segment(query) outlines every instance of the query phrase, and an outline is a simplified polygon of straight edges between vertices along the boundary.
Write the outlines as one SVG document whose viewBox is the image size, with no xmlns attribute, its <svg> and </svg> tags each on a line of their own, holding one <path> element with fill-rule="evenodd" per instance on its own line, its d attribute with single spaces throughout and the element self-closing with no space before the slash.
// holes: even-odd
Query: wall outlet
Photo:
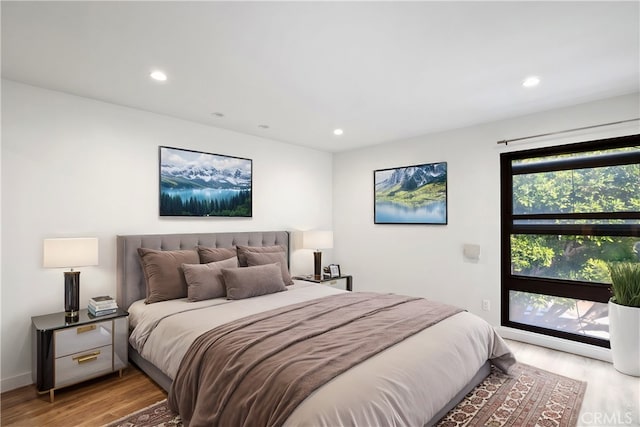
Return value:
<svg viewBox="0 0 640 427">
<path fill-rule="evenodd" d="M 484 300 L 482 300 L 482 310 L 485 311 L 490 311 L 490 300 L 486 299 Z"/>
</svg>

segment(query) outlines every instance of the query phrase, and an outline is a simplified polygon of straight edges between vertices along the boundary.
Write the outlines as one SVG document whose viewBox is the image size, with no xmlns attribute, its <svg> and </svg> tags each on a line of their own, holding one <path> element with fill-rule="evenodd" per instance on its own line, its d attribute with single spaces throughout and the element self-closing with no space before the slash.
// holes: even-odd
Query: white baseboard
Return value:
<svg viewBox="0 0 640 427">
<path fill-rule="evenodd" d="M 506 339 L 510 339 L 569 353 L 600 360 L 607 362 L 612 363 L 612 359 L 610 349 L 554 337 L 502 326 L 494 327 L 499 335 Z"/>
<path fill-rule="evenodd" d="M 31 372 L 28 372 L 23 374 L 13 377 L 0 380 L 0 392 L 4 392 L 8 391 L 25 386 L 33 384 Z"/>
</svg>

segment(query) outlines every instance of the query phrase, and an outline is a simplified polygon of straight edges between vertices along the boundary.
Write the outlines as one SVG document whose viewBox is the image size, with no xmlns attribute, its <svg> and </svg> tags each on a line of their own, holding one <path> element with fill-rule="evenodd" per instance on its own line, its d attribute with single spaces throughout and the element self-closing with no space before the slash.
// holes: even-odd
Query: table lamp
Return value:
<svg viewBox="0 0 640 427">
<path fill-rule="evenodd" d="M 65 317 L 69 321 L 77 321 L 79 317 L 79 271 L 74 271 L 73 268 L 77 267 L 98 265 L 98 238 L 56 238 L 54 239 L 44 239 L 43 252 L 43 267 L 48 268 L 68 268 L 71 270 L 64 272 Z"/>
<path fill-rule="evenodd" d="M 333 231 L 304 231 L 302 237 L 303 248 L 308 249 L 315 249 L 314 256 L 314 279 L 321 280 L 322 278 L 321 258 L 322 254 L 320 249 L 326 249 L 333 248 Z"/>
</svg>

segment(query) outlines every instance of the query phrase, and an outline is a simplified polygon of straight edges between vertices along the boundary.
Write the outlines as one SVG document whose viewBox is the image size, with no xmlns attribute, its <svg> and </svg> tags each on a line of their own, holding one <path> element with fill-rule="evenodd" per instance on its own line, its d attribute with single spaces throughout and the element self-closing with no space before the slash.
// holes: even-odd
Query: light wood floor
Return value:
<svg viewBox="0 0 640 427">
<path fill-rule="evenodd" d="M 48 394 L 39 395 L 33 385 L 2 393 L 0 418 L 2 426 L 63 426 L 67 427 L 78 426 L 101 426 L 166 398 L 166 393 L 135 366 L 131 365 L 124 372 L 122 378 L 116 373 L 56 391 L 54 402 L 50 403 Z"/>
<path fill-rule="evenodd" d="M 535 366 L 557 374 L 588 382 L 584 400 L 581 408 L 578 426 L 595 426 L 602 427 L 625 426 L 640 426 L 640 378 L 625 375 L 615 370 L 612 364 L 602 361 L 510 340 L 506 340 L 519 362 Z"/>
<path fill-rule="evenodd" d="M 1 410 L 0 417 L 2 426 L 99 426 L 164 399 L 167 394 L 134 366 L 130 366 L 121 378 L 114 374 L 72 387 L 56 391 L 55 403 L 49 403 L 48 394 L 38 396 L 34 386 L 27 386 L 1 394 Z M 640 426 L 640 379 L 624 375 L 616 371 L 609 363 L 509 340 L 509 344 L 520 362 L 536 366 L 558 374 L 589 382 L 580 414 L 579 426 L 609 427 L 614 426 Z"/>
</svg>

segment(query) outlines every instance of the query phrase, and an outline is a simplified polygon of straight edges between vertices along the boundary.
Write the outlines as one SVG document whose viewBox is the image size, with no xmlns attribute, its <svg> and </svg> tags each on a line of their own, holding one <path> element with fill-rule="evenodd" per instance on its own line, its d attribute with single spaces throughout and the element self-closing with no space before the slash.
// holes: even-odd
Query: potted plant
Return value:
<svg viewBox="0 0 640 427">
<path fill-rule="evenodd" d="M 608 265 L 612 283 L 611 291 L 613 295 L 608 304 L 609 314 L 610 341 L 613 363 L 615 369 L 625 374 L 636 376 L 640 376 L 640 263 L 616 263 Z"/>
</svg>

